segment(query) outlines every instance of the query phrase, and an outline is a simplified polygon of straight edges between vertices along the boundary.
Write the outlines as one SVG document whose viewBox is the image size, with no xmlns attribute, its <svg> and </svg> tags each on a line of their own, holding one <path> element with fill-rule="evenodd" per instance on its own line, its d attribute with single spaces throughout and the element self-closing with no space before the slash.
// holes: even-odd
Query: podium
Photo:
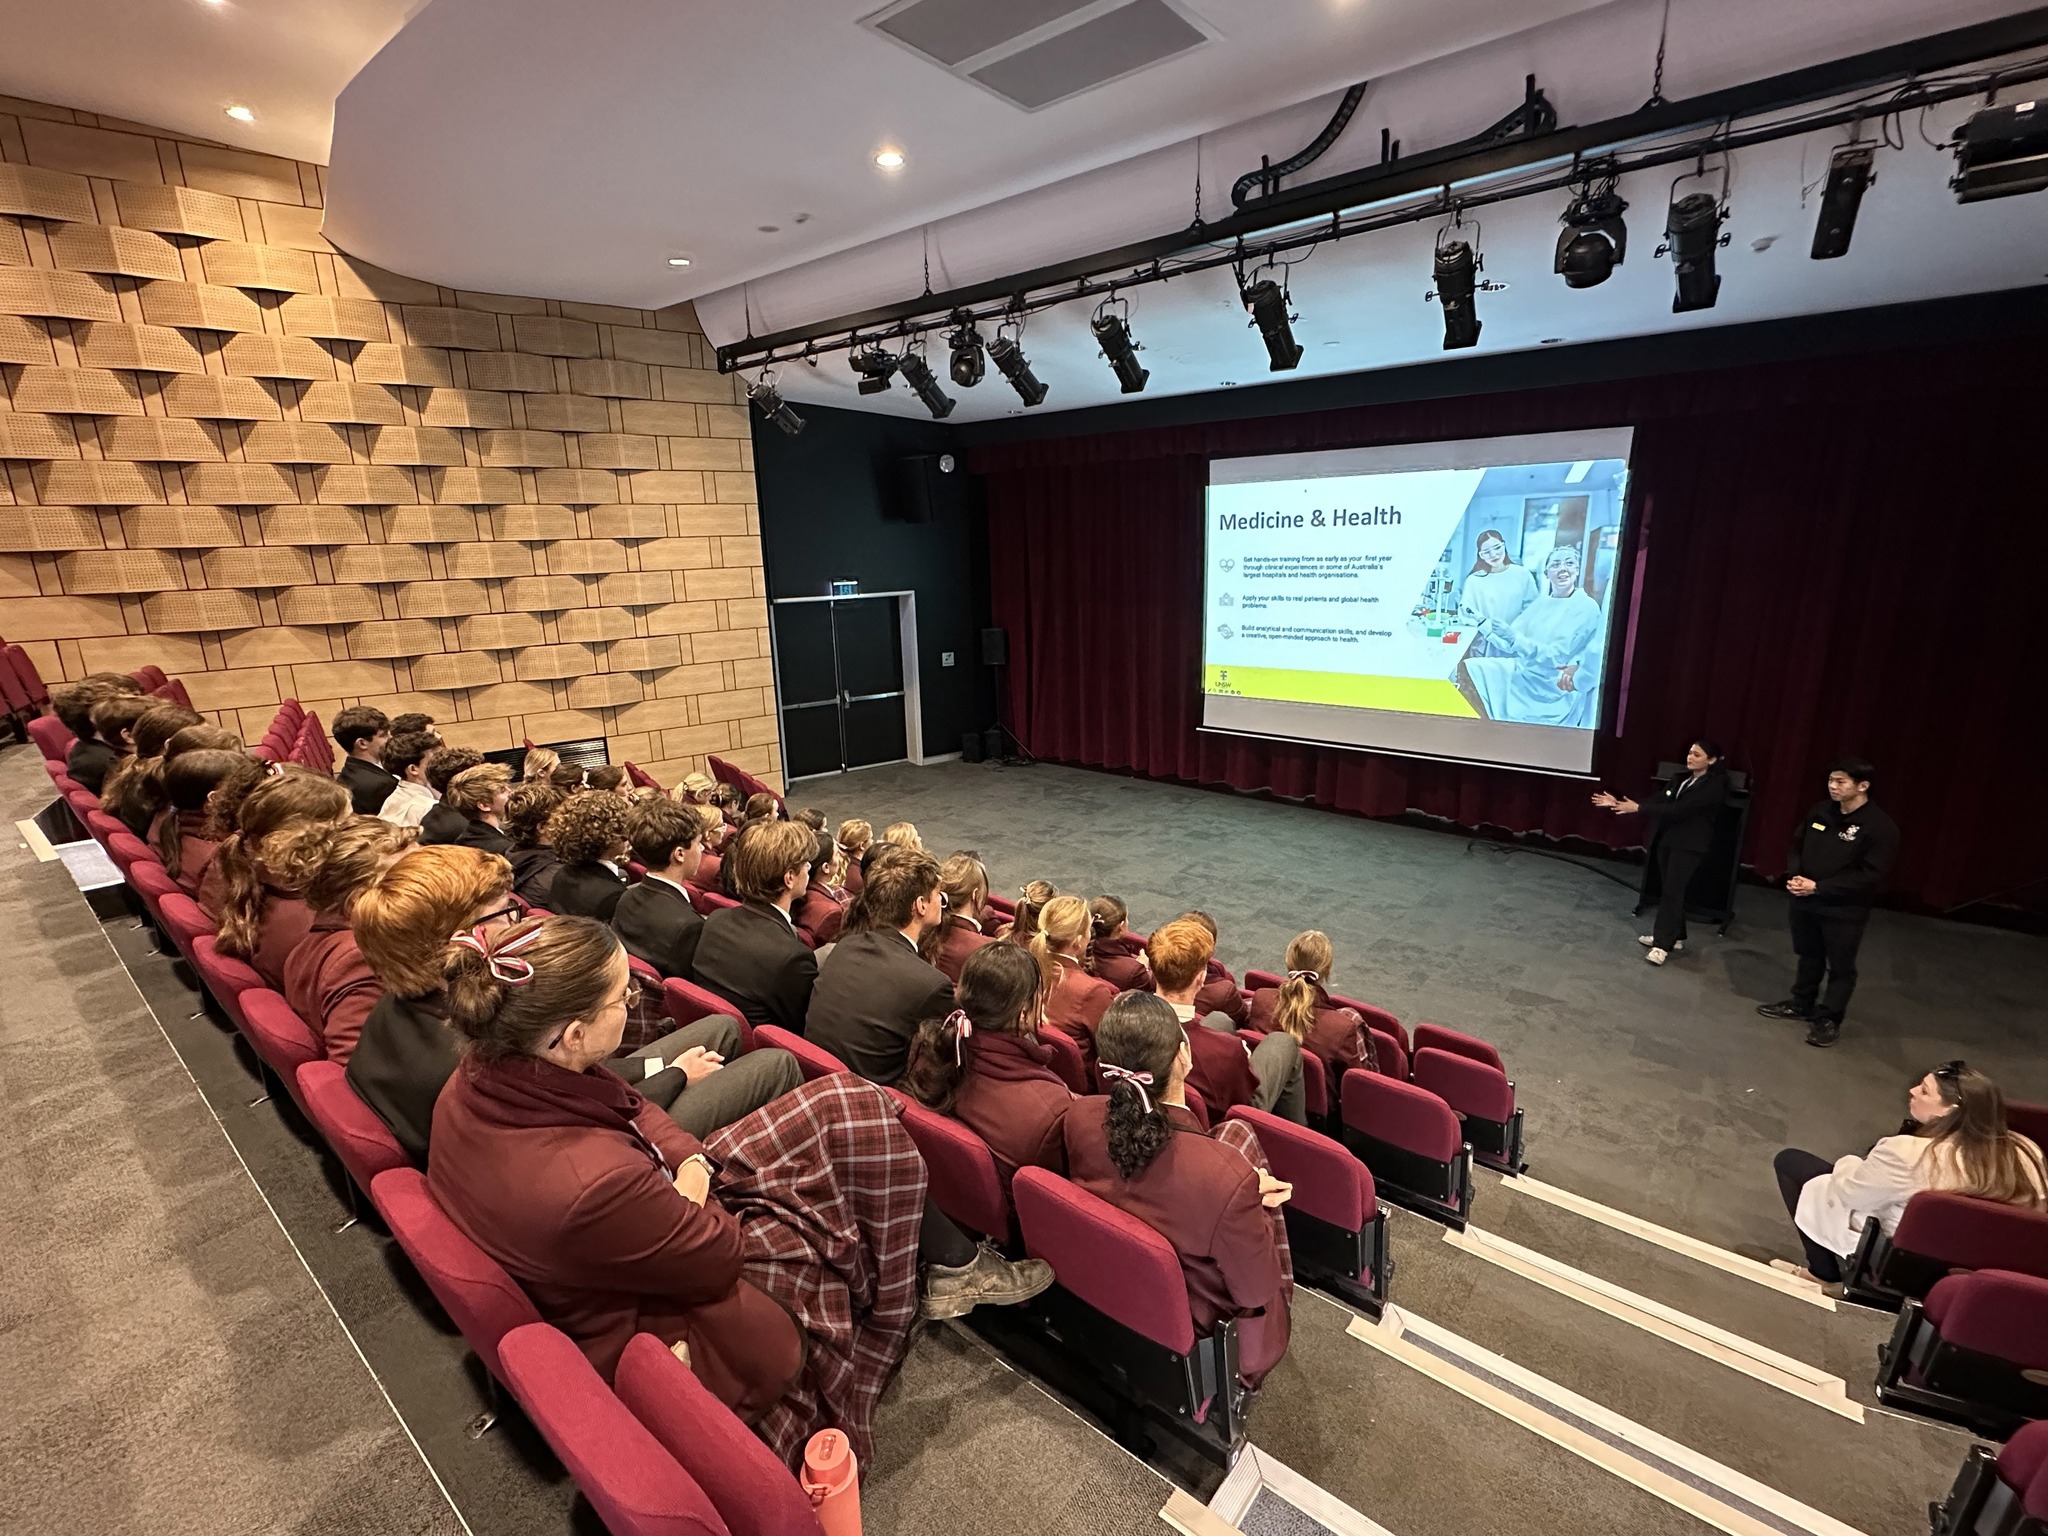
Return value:
<svg viewBox="0 0 2048 1536">
<path fill-rule="evenodd" d="M 1715 925 L 1725 935 L 1734 915 L 1734 900 L 1752 795 L 1747 774 L 1726 769 L 1730 795 L 1718 814 L 1710 846 L 1698 865 L 1687 889 L 1686 906 L 1688 919 Z M 1655 907 L 1662 895 L 1654 839 L 1646 852 L 1645 865 L 1634 912 L 1638 915 Z M 1687 771 L 1680 763 L 1660 762 L 1656 770 L 1660 784 Z"/>
</svg>

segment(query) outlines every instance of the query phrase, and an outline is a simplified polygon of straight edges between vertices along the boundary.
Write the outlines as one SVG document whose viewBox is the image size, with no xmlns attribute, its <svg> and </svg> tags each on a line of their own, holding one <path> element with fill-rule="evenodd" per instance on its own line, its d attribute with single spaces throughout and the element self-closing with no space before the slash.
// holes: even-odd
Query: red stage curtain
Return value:
<svg viewBox="0 0 2048 1536">
<path fill-rule="evenodd" d="M 1034 755 L 1154 777 L 1272 792 L 1374 817 L 1418 810 L 1466 826 L 1624 845 L 1641 842 L 1640 824 L 1592 810 L 1584 780 L 1198 733 L 1203 491 L 1208 457 L 1632 424 L 1639 558 L 1623 711 L 1594 764 L 1605 783 L 1639 794 L 1657 761 L 1677 759 L 1696 732 L 1718 737 L 1757 785 L 1745 861 L 1776 874 L 1799 816 L 1822 794 L 1829 757 L 1860 752 L 1880 767 L 1874 796 L 1901 822 L 1904 852 L 1888 893 L 1895 903 L 1939 911 L 1986 899 L 2040 906 L 2048 849 L 2036 776 L 2043 763 L 2043 656 L 2048 656 L 2048 486 L 2041 453 L 2048 398 L 2030 359 L 2010 352 L 1941 348 L 982 447 L 973 458 L 987 485 L 994 622 L 1010 630 L 1009 721 Z"/>
</svg>

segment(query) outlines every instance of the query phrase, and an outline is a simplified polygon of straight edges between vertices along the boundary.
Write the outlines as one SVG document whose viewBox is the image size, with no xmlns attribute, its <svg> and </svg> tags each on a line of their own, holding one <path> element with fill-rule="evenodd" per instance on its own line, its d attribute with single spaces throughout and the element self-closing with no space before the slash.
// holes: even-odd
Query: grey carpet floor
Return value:
<svg viewBox="0 0 2048 1536">
<path fill-rule="evenodd" d="M 2039 1030 L 2040 998 L 2048 993 L 2048 942 L 2025 935 L 1880 911 L 1872 918 L 1847 1031 L 1832 1051 L 1805 1047 L 1798 1027 L 1758 1018 L 1754 1005 L 1783 996 L 1792 976 L 1782 893 L 1745 886 L 1730 936 L 1696 931 L 1693 950 L 1660 969 L 1643 964 L 1632 892 L 1591 870 L 1524 853 L 1498 853 L 1461 835 L 1364 820 L 1294 805 L 1050 765 L 1019 767 L 953 764 L 897 765 L 799 781 L 790 800 L 841 817 L 914 821 L 933 851 L 979 850 L 1004 891 L 1041 877 L 1073 892 L 1121 896 L 1142 931 L 1197 905 L 1220 921 L 1222 957 L 1234 968 L 1280 969 L 1289 937 L 1310 926 L 1325 929 L 1335 946 L 1335 989 L 1387 1007 L 1405 1021 L 1430 1020 L 1488 1037 L 1502 1049 L 1528 1117 L 1528 1156 L 1534 1176 L 1727 1247 L 1746 1242 L 1797 1255 L 1769 1167 L 1781 1146 L 1802 1145 L 1829 1157 L 1864 1147 L 1900 1122 L 1907 1082 L 1935 1063 L 1959 1055 L 1995 1074 L 2013 1097 L 2048 1101 L 2048 1038 Z"/>
<path fill-rule="evenodd" d="M 39 864 L 11 830 L 0 846 L 0 929 L 9 939 L 0 1003 L 0 1227 L 7 1281 L 0 1289 L 0 1376 L 8 1409 L 0 1431 L 7 1529 L 207 1536 L 228 1532 L 455 1534 L 463 1528 L 138 993 L 61 863 Z M 0 763 L 0 799 L 10 821 L 41 807 L 49 784 L 29 749 L 11 749 Z"/>
</svg>

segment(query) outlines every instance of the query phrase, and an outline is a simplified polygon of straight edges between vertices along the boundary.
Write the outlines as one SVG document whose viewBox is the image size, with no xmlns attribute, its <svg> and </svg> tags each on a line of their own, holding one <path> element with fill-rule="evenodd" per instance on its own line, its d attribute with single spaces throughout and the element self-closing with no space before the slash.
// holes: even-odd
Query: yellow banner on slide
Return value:
<svg viewBox="0 0 2048 1536">
<path fill-rule="evenodd" d="M 1206 665 L 1203 691 L 1215 695 L 1312 704 L 1369 708 L 1395 712 L 1471 719 L 1480 716 L 1450 680 L 1349 674 L 1306 670 Z"/>
</svg>

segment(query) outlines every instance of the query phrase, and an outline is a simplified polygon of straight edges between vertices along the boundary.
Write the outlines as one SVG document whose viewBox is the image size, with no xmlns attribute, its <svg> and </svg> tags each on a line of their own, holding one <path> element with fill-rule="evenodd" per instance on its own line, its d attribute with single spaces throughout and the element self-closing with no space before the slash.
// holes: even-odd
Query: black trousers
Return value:
<svg viewBox="0 0 2048 1536">
<path fill-rule="evenodd" d="M 1870 909 L 1860 904 L 1845 907 L 1816 905 L 1813 896 L 1789 898 L 1789 924 L 1798 966 L 1791 997 L 1801 1008 L 1839 1021 L 1844 1016 L 1857 979 L 1857 956 L 1867 924 Z"/>
<path fill-rule="evenodd" d="M 1653 946 L 1669 951 L 1676 942 L 1687 938 L 1686 899 L 1690 883 L 1704 855 L 1700 852 L 1660 846 L 1658 853 L 1660 893 L 1653 930 Z"/>
<path fill-rule="evenodd" d="M 1785 1149 L 1778 1154 L 1774 1162 L 1774 1170 L 1788 1214 L 1795 1216 L 1801 1191 L 1811 1179 L 1832 1173 L 1832 1164 L 1812 1153 L 1796 1149 Z M 1816 1242 L 1795 1227 L 1804 1251 L 1807 1269 L 1819 1280 L 1830 1282 L 1841 1280 L 1841 1258 L 1831 1250 Z"/>
</svg>

